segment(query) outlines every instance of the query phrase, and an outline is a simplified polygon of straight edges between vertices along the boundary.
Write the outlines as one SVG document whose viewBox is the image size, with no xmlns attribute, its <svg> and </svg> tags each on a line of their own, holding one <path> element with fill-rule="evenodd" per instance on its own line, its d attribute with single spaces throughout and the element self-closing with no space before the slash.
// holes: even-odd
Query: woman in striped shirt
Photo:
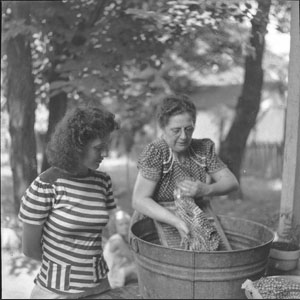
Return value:
<svg viewBox="0 0 300 300">
<path fill-rule="evenodd" d="M 107 278 L 108 267 L 103 257 L 102 240 L 102 229 L 108 222 L 109 214 L 116 206 L 113 195 L 111 179 L 109 175 L 97 170 L 104 157 L 107 156 L 109 142 L 111 134 L 118 126 L 113 114 L 101 108 L 85 106 L 87 107 L 78 107 L 67 113 L 55 129 L 47 148 L 47 154 L 51 167 L 36 178 L 28 188 L 22 198 L 19 217 L 23 222 L 23 251 L 26 256 L 41 261 L 41 268 L 35 279 L 35 285 L 31 294 L 31 299 L 43 298 L 62 299 L 74 299 L 109 290 L 109 284 Z"/>
</svg>

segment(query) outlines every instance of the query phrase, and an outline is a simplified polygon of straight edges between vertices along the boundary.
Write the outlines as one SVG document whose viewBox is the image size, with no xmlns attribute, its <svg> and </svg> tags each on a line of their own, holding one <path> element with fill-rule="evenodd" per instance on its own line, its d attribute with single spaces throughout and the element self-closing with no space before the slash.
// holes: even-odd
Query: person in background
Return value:
<svg viewBox="0 0 300 300">
<path fill-rule="evenodd" d="M 96 170 L 107 155 L 112 132 L 119 127 L 112 114 L 101 107 L 83 106 L 70 110 L 59 123 L 56 128 L 47 147 L 47 156 L 51 167 L 36 178 L 27 189 L 21 200 L 19 217 L 23 224 L 22 248 L 25 255 L 41 262 L 41 267 L 35 279 L 35 285 L 29 298 L 33 299 L 74 299 L 102 292 L 110 289 L 107 277 L 108 267 L 103 257 L 102 240 L 102 230 L 109 220 L 109 212 L 116 208 L 110 175 Z"/>
<path fill-rule="evenodd" d="M 108 277 L 109 283 L 112 288 L 122 287 L 129 282 L 137 281 L 137 270 L 136 265 L 132 251 L 128 243 L 130 220 L 131 218 L 129 214 L 122 210 L 117 210 L 112 219 L 115 233 L 111 235 L 104 247 L 103 255 L 109 268 Z"/>
<path fill-rule="evenodd" d="M 220 159 L 216 154 L 214 142 L 210 139 L 193 139 L 192 136 L 194 131 L 196 120 L 196 108 L 193 102 L 184 96 L 169 96 L 164 98 L 158 109 L 157 116 L 158 124 L 162 132 L 162 136 L 146 146 L 139 157 L 138 164 L 138 173 L 133 191 L 132 202 L 132 206 L 135 210 L 131 223 L 133 225 L 138 220 L 145 216 L 149 217 L 177 228 L 183 240 L 189 236 L 189 228 L 186 223 L 167 208 L 170 205 L 174 204 L 174 191 L 176 187 L 180 188 L 184 195 L 195 198 L 197 205 L 203 197 L 207 197 L 226 194 L 238 188 L 238 182 L 234 175 Z M 211 182 L 207 184 L 207 177 L 211 178 Z"/>
</svg>

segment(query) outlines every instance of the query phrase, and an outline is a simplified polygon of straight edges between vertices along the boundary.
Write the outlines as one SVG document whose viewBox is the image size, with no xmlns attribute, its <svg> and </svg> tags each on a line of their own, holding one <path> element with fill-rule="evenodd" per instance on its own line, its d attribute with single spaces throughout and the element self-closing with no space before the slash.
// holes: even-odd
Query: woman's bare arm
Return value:
<svg viewBox="0 0 300 300">
<path fill-rule="evenodd" d="M 205 196 L 215 196 L 224 195 L 239 188 L 239 184 L 236 178 L 231 171 L 227 168 L 226 168 L 211 174 L 210 175 L 213 181 L 212 183 L 204 183 L 199 180 L 195 181 L 185 180 L 179 183 L 178 186 L 183 192 L 187 196 L 197 198 Z"/>
<path fill-rule="evenodd" d="M 41 240 L 43 228 L 43 225 L 35 225 L 24 223 L 23 224 L 22 246 L 22 250 L 25 256 L 29 257 L 36 260 L 41 261 L 42 259 L 42 249 Z"/>
<path fill-rule="evenodd" d="M 157 182 L 144 178 L 140 173 L 138 173 L 133 193 L 132 204 L 133 208 L 141 213 L 150 217 L 154 219 L 168 224 L 177 228 L 182 236 L 188 235 L 189 230 L 187 226 L 184 221 L 183 221 L 178 217 L 167 209 L 156 203 L 152 198 Z"/>
</svg>

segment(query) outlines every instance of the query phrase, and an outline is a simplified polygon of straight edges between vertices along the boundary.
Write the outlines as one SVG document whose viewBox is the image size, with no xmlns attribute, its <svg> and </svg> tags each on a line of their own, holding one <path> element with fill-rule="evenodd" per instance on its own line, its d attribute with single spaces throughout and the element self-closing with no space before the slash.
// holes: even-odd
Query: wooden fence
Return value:
<svg viewBox="0 0 300 300">
<path fill-rule="evenodd" d="M 283 144 L 269 143 L 252 143 L 249 145 L 247 145 L 244 155 L 241 172 L 242 175 L 257 176 L 266 178 L 271 179 L 281 178 L 282 174 L 283 158 Z"/>
</svg>

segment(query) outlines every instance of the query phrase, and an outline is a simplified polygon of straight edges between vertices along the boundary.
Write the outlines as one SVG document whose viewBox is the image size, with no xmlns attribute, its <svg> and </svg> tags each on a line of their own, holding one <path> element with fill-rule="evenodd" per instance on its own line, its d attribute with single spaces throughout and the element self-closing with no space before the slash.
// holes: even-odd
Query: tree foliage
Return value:
<svg viewBox="0 0 300 300">
<path fill-rule="evenodd" d="M 176 90 L 176 82 L 177 72 L 169 73 L 159 73 L 163 65 L 174 65 L 170 55 L 176 51 L 183 59 L 196 64 L 197 69 L 208 70 L 217 66 L 222 70 L 228 66 L 228 62 L 240 56 L 235 52 L 241 52 L 240 46 L 232 47 L 238 41 L 227 39 L 228 36 L 233 36 L 233 32 L 223 30 L 216 39 L 217 32 L 231 15 L 240 20 L 246 14 L 247 8 L 243 12 L 237 3 L 230 4 L 208 1 L 204 3 L 200 1 L 90 1 L 82 0 L 80 1 L 41 1 L 33 2 L 31 16 L 31 25 L 26 27 L 7 19 L 5 23 L 8 29 L 4 34 L 4 41 L 21 30 L 31 32 L 33 39 L 33 54 L 37 101 L 48 103 L 50 98 L 64 93 L 79 101 L 105 101 L 124 121 L 126 130 L 133 131 L 149 120 L 149 107 L 159 90 L 164 93 Z M 195 53 L 200 36 L 208 46 L 208 50 L 199 55 Z M 141 114 L 132 115 L 131 111 L 138 107 Z M 166 82 L 165 86 L 158 84 L 160 80 Z M 11 6 L 7 3 L 5 11 Z M 142 78 L 145 73 L 149 75 Z"/>
<path fill-rule="evenodd" d="M 31 3 L 30 24 L 12 18 L 12 1 L 3 2 L 2 59 L 6 56 L 5 46 L 9 40 L 21 34 L 27 36 L 32 48 L 33 69 L 36 99 L 36 103 L 45 103 L 54 115 L 52 127 L 56 123 L 66 106 L 51 106 L 49 100 L 56 99 L 60 104 L 68 98 L 71 106 L 83 101 L 100 102 L 116 113 L 122 124 L 119 139 L 123 136 L 124 150 L 129 152 L 134 142 L 134 133 L 151 121 L 155 106 L 166 93 L 182 92 L 189 93 L 196 84 L 195 79 L 197 74 L 203 75 L 222 72 L 237 66 L 244 66 L 245 57 L 252 56 L 255 50 L 250 41 L 251 37 L 250 25 L 255 16 L 259 2 L 254 1 L 184 0 L 163 1 L 145 0 L 101 0 L 62 0 L 58 1 L 26 1 Z M 275 0 L 270 13 L 278 18 L 278 30 L 288 31 L 289 6 L 282 0 Z"/>
</svg>

